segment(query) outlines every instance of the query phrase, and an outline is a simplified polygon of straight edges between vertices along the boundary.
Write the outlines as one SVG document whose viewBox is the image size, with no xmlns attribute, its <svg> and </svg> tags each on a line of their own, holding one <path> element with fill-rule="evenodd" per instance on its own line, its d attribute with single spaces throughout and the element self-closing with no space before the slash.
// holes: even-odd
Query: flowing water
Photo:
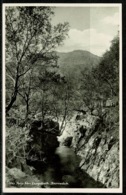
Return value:
<svg viewBox="0 0 126 195">
<path fill-rule="evenodd" d="M 41 121 L 34 121 L 31 128 L 30 133 L 31 136 L 33 141 L 30 142 L 28 147 L 28 151 L 31 151 L 30 155 L 30 159 L 32 157 L 37 157 L 36 161 L 32 159 L 31 160 L 27 160 L 27 164 L 33 166 L 35 169 L 34 173 L 43 185 L 39 186 L 43 188 L 47 187 L 51 188 L 55 187 L 60 188 L 97 188 L 104 187 L 102 184 L 94 180 L 79 167 L 81 159 L 79 157 L 75 152 L 71 146 L 72 141 L 73 137 L 68 137 L 62 145 L 59 142 L 57 136 L 59 136 L 59 126 L 56 122 L 48 120 L 45 124 L 45 125 L 41 131 L 39 130 L 39 126 L 41 126 Z M 30 149 L 33 148 L 33 150 Z M 53 127 L 53 132 L 52 130 Z"/>
<path fill-rule="evenodd" d="M 56 150 L 55 154 L 52 159 L 51 157 L 50 160 L 50 161 L 46 167 L 45 170 L 40 173 L 40 169 L 35 171 L 35 174 L 42 183 L 41 188 L 105 188 L 105 186 L 101 183 L 97 181 L 96 181 L 92 178 L 85 172 L 79 168 L 79 158 L 75 153 L 72 148 L 65 146 L 59 146 Z"/>
</svg>

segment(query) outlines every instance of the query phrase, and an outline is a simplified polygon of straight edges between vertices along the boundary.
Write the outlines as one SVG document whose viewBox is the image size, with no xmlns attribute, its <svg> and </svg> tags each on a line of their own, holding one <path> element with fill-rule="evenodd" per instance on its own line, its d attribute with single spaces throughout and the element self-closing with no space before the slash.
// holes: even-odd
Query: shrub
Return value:
<svg viewBox="0 0 126 195">
<path fill-rule="evenodd" d="M 6 134 L 5 138 L 6 146 L 6 166 L 11 167 L 17 167 L 22 163 L 20 162 L 24 162 L 26 157 L 28 154 L 26 152 L 27 142 L 30 141 L 31 138 L 29 136 L 29 130 L 25 128 L 27 127 L 22 128 L 15 125 L 11 127 L 6 127 Z"/>
</svg>

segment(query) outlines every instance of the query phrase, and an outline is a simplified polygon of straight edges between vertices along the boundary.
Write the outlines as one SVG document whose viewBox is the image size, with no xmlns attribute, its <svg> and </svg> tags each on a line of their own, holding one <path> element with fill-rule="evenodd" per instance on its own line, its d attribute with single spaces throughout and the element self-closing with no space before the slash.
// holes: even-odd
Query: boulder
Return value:
<svg viewBox="0 0 126 195">
<path fill-rule="evenodd" d="M 11 187 L 16 188 L 14 187 L 19 188 L 40 188 L 41 186 L 42 181 L 39 180 L 36 176 L 32 174 L 32 171 L 30 175 L 28 174 L 27 174 L 19 169 L 15 167 L 10 169 L 7 166 L 6 171 L 6 187 L 13 188 Z"/>
<path fill-rule="evenodd" d="M 99 115 L 98 110 L 96 110 L 96 109 L 92 111 L 92 115 L 98 116 Z"/>
<path fill-rule="evenodd" d="M 56 122 L 48 119 L 43 122 L 44 121 L 38 121 L 36 120 L 32 122 L 31 127 L 29 134 L 32 140 L 31 140 L 28 142 L 27 151 L 29 154 L 26 160 L 27 160 L 27 164 L 32 166 L 36 169 L 40 171 L 41 171 L 45 170 L 46 166 L 51 162 L 51 158 L 53 158 L 53 156 L 57 147 L 59 146 L 59 143 L 57 137 L 60 133 L 59 126 L 60 125 Z"/>
</svg>

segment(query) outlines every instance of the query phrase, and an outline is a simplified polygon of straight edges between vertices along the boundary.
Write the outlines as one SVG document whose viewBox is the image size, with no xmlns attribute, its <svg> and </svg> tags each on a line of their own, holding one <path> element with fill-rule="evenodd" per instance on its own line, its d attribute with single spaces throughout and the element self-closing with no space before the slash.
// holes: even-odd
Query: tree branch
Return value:
<svg viewBox="0 0 126 195">
<path fill-rule="evenodd" d="M 6 75 L 13 81 L 14 87 L 15 85 L 15 80 L 11 77 L 13 76 L 10 76 L 7 72 Z"/>
<path fill-rule="evenodd" d="M 28 68 L 26 71 L 19 75 L 19 78 L 26 74 L 31 68 Z"/>
</svg>

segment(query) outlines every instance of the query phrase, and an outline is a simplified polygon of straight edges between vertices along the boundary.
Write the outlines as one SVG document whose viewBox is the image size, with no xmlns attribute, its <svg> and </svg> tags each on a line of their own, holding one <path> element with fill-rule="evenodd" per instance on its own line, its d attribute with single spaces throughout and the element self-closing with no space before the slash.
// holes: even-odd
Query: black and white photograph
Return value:
<svg viewBox="0 0 126 195">
<path fill-rule="evenodd" d="M 120 3 L 99 4 L 37 4 L 8 4 L 3 4 L 3 113 L 3 191 L 6 192 L 110 192 L 122 192 L 122 7 Z"/>
</svg>

